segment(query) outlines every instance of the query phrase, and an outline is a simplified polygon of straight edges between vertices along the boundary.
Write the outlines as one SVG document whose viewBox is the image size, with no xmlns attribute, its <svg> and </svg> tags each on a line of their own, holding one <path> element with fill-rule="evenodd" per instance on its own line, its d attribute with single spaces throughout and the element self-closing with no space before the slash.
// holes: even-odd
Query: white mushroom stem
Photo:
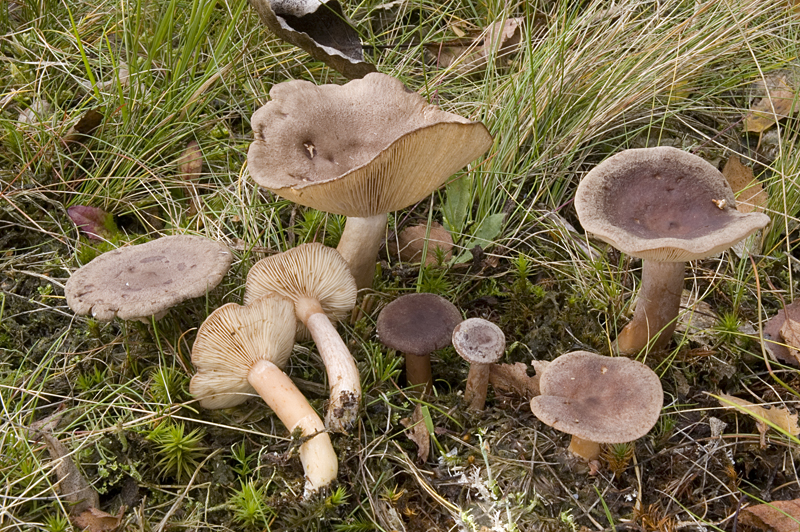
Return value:
<svg viewBox="0 0 800 532">
<path fill-rule="evenodd" d="M 274 364 L 266 360 L 259 360 L 248 372 L 248 381 L 290 431 L 300 429 L 302 436 L 310 438 L 299 447 L 299 456 L 304 468 L 306 480 L 306 493 L 312 492 L 331 483 L 337 477 L 338 463 L 336 455 L 322 421 L 303 395 L 286 374 Z"/>
<path fill-rule="evenodd" d="M 326 369 L 330 391 L 330 398 L 325 417 L 325 424 L 328 429 L 340 432 L 346 431 L 356 420 L 361 397 L 360 377 L 354 359 L 345 344 L 316 299 L 303 297 L 296 300 L 295 307 L 297 316 L 306 326 L 315 342 Z"/>
<path fill-rule="evenodd" d="M 580 438 L 578 436 L 572 435 L 571 441 L 568 450 L 587 461 L 597 460 L 600 456 L 600 444 L 592 441 Z"/>
<path fill-rule="evenodd" d="M 641 285 L 633 318 L 620 333 L 617 339 L 617 347 L 620 353 L 626 355 L 636 354 L 646 347 L 654 337 L 659 336 L 652 344 L 652 349 L 661 349 L 667 345 L 675 328 L 684 282 L 685 262 L 660 262 L 652 260 L 644 260 Z"/>
<path fill-rule="evenodd" d="M 358 289 L 368 288 L 372 286 L 375 273 L 375 266 L 380 246 L 385 236 L 388 215 L 386 213 L 364 218 L 354 217 L 348 217 L 337 250 L 346 261 L 355 280 Z"/>
</svg>

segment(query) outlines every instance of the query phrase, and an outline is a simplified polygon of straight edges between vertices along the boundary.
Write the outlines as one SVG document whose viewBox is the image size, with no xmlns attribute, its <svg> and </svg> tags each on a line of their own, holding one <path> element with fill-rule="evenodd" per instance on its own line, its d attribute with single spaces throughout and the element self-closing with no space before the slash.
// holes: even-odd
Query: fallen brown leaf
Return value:
<svg viewBox="0 0 800 532">
<path fill-rule="evenodd" d="M 785 408 L 774 406 L 768 409 L 753 403 L 749 401 L 726 394 L 721 394 L 719 400 L 721 405 L 727 407 L 734 405 L 736 409 L 745 413 L 756 419 L 757 423 L 758 422 L 766 426 L 766 422 L 793 436 L 800 436 L 800 426 L 798 426 L 798 414 L 792 414 Z M 767 426 L 758 427 L 763 436 L 767 428 Z"/>
<path fill-rule="evenodd" d="M 514 394 L 528 400 L 540 394 L 539 387 L 539 376 L 537 375 L 532 377 L 527 375 L 527 365 L 521 362 L 513 364 L 494 364 L 491 368 L 489 382 L 495 390 Z"/>
<path fill-rule="evenodd" d="M 83 476 L 73 461 L 67 448 L 56 438 L 43 430 L 40 434 L 53 460 L 57 461 L 56 467 L 59 489 L 64 499 L 71 504 L 70 512 L 73 516 L 82 513 L 90 508 L 99 506 L 99 495 Z"/>
<path fill-rule="evenodd" d="M 69 129 L 62 139 L 64 146 L 71 149 L 74 145 L 83 144 L 86 140 L 97 128 L 101 124 L 104 117 L 100 112 L 93 110 L 87 110 L 81 117 L 78 122 Z"/>
<path fill-rule="evenodd" d="M 201 177 L 203 169 L 203 156 L 198 143 L 196 140 L 190 140 L 185 149 L 177 161 L 178 170 L 180 178 L 186 181 L 194 181 Z"/>
<path fill-rule="evenodd" d="M 795 88 L 788 74 L 784 72 L 778 72 L 765 77 L 759 88 L 765 93 L 764 97 L 760 98 L 754 102 L 744 120 L 744 132 L 761 133 L 776 123 L 780 119 L 790 116 L 800 108 L 795 102 Z"/>
<path fill-rule="evenodd" d="M 780 335 L 784 340 L 791 356 L 800 361 L 800 323 L 791 319 L 786 319 L 780 330 Z"/>
<path fill-rule="evenodd" d="M 426 45 L 426 50 L 437 58 L 437 63 L 440 67 L 447 68 L 456 64 L 459 71 L 463 73 L 478 71 L 486 67 L 490 57 L 507 58 L 514 54 L 518 49 L 521 41 L 523 18 L 510 18 L 505 20 L 496 22 L 487 27 L 482 33 L 471 41 L 461 40 L 438 44 Z"/>
<path fill-rule="evenodd" d="M 421 404 L 418 402 L 412 414 L 411 419 L 403 418 L 400 422 L 407 428 L 406 435 L 417 445 L 417 459 L 419 463 L 424 463 L 428 458 L 430 451 L 430 435 L 424 421 Z"/>
<path fill-rule="evenodd" d="M 734 193 L 738 195 L 737 204 L 737 210 L 744 213 L 755 212 L 764 212 L 767 203 L 768 197 L 761 185 L 759 180 L 754 177 L 753 169 L 741 163 L 737 155 L 733 155 L 728 160 L 723 168 L 722 172 Z"/>
<path fill-rule="evenodd" d="M 800 355 L 792 353 L 786 344 L 781 332 L 787 317 L 795 322 L 800 322 L 800 298 L 777 312 L 776 315 L 766 322 L 763 328 L 764 345 L 770 355 L 777 361 L 795 366 L 800 366 Z"/>
<path fill-rule="evenodd" d="M 766 532 L 797 532 L 800 528 L 800 499 L 784 501 L 774 501 L 769 503 L 752 506 L 743 509 L 740 515 L 741 522 L 747 525 L 755 527 Z"/>
<path fill-rule="evenodd" d="M 107 532 L 116 530 L 120 526 L 125 507 L 121 507 L 117 515 L 112 515 L 92 507 L 91 507 L 79 514 L 72 517 L 72 523 L 84 531 L 95 532 Z"/>
</svg>

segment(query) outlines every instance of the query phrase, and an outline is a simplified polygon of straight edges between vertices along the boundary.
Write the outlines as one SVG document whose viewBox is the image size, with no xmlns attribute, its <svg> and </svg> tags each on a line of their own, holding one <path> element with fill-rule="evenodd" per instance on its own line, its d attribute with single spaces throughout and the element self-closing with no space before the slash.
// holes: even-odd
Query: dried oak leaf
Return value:
<svg viewBox="0 0 800 532">
<path fill-rule="evenodd" d="M 724 166 L 722 172 L 731 188 L 737 196 L 737 210 L 744 213 L 757 212 L 764 212 L 768 199 L 767 193 L 763 189 L 759 180 L 754 177 L 753 169 L 741 163 L 737 155 L 733 155 L 728 160 Z"/>
<path fill-rule="evenodd" d="M 357 33 L 345 15 L 338 0 L 248 0 L 250 5 L 256 10 L 263 24 L 283 40 L 301 48 L 314 58 L 325 63 L 350 79 L 360 78 L 376 70 L 375 66 L 364 60 L 363 47 Z"/>
<path fill-rule="evenodd" d="M 489 382 L 496 391 L 512 393 L 528 400 L 540 394 L 539 387 L 539 376 L 537 375 L 532 377 L 527 375 L 527 365 L 521 362 L 513 364 L 496 364 L 491 367 Z"/>
<path fill-rule="evenodd" d="M 786 319 L 780 330 L 780 335 L 784 340 L 791 356 L 800 361 L 800 323 L 791 319 Z"/>
<path fill-rule="evenodd" d="M 772 357 L 780 362 L 796 366 L 800 366 L 800 356 L 797 352 L 793 353 L 786 344 L 787 343 L 782 334 L 783 326 L 787 319 L 800 323 L 800 298 L 794 302 L 788 305 L 783 309 L 777 311 L 776 315 L 766 322 L 763 329 L 764 341 L 764 346 Z"/>
<path fill-rule="evenodd" d="M 800 527 L 800 499 L 784 501 L 775 501 L 765 504 L 761 504 L 744 508 L 740 515 L 741 522 L 747 525 L 755 527 L 766 532 L 797 532 Z"/>
<path fill-rule="evenodd" d="M 725 394 L 720 394 L 719 401 L 721 405 L 727 407 L 734 405 L 736 409 L 741 411 L 756 419 L 757 423 L 757 427 L 762 436 L 766 432 L 768 423 L 793 436 L 800 436 L 800 426 L 798 426 L 798 414 L 790 414 L 786 408 L 778 407 L 774 406 L 768 409 L 746 400 Z"/>
<path fill-rule="evenodd" d="M 763 81 L 759 83 L 758 89 L 766 94 L 754 102 L 744 120 L 744 132 L 761 133 L 776 123 L 780 119 L 790 116 L 800 108 L 796 101 L 796 89 L 790 75 L 785 72 L 776 72 L 765 77 Z"/>
<path fill-rule="evenodd" d="M 125 508 L 121 507 L 116 515 L 109 514 L 94 507 L 91 507 L 77 515 L 74 515 L 71 520 L 80 530 L 92 532 L 108 532 L 116 530 L 120 527 Z"/>
</svg>

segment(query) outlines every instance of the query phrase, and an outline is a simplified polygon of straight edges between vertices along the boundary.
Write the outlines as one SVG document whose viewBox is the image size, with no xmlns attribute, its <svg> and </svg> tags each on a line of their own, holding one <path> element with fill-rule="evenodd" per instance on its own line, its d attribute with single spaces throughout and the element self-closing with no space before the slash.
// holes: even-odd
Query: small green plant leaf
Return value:
<svg viewBox="0 0 800 532">
<path fill-rule="evenodd" d="M 466 175 L 449 183 L 446 187 L 446 198 L 442 207 L 445 228 L 453 235 L 458 235 L 463 232 L 465 223 L 470 210 L 471 199 L 472 181 L 471 176 Z"/>
<path fill-rule="evenodd" d="M 82 205 L 77 205 L 68 208 L 67 213 L 70 218 L 80 231 L 90 239 L 95 240 L 108 240 L 120 231 L 114 221 L 113 215 L 99 208 Z"/>
<path fill-rule="evenodd" d="M 505 214 L 501 213 L 497 213 L 489 216 L 482 220 L 474 231 L 471 237 L 464 246 L 465 251 L 455 259 L 455 263 L 461 263 L 466 262 L 472 259 L 472 254 L 469 250 L 478 245 L 485 249 L 493 244 L 496 237 L 501 233 L 505 219 Z"/>
</svg>

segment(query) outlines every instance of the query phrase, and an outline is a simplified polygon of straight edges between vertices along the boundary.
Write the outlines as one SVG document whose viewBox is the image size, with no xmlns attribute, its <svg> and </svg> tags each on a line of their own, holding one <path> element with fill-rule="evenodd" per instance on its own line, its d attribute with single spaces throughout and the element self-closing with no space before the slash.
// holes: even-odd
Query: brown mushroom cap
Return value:
<svg viewBox="0 0 800 532">
<path fill-rule="evenodd" d="M 199 328 L 192 352 L 192 362 L 198 371 L 190 381 L 190 390 L 204 408 L 215 409 L 232 407 L 243 402 L 255 391 L 248 381 L 248 372 L 258 360 L 267 360 L 281 368 L 286 364 L 294 344 L 295 318 L 294 306 L 289 300 L 276 296 L 265 296 L 245 306 L 229 303 L 213 311 Z"/>
<path fill-rule="evenodd" d="M 625 150 L 607 159 L 589 172 L 580 183 L 575 196 L 575 207 L 584 229 L 624 252 L 637 257 L 666 262 L 682 262 L 704 258 L 718 254 L 769 223 L 769 217 L 762 213 L 742 213 L 737 211 L 734 194 L 722 173 L 701 158 L 671 146 Z"/>
<path fill-rule="evenodd" d="M 65 286 L 65 293 L 68 305 L 77 314 L 86 315 L 90 314 L 99 321 L 110 321 L 117 317 L 127 320 L 147 318 L 151 316 L 162 317 L 169 308 L 187 299 L 203 296 L 220 282 L 229 268 L 233 258 L 229 249 L 223 244 L 200 236 L 190 235 L 178 235 L 160 238 L 143 244 L 124 247 L 102 254 L 72 274 Z"/>
<path fill-rule="evenodd" d="M 452 256 L 453 240 L 450 232 L 437 222 L 433 222 L 430 226 L 424 225 L 416 225 L 405 228 L 397 235 L 397 254 L 402 262 L 420 262 L 427 238 L 427 246 L 426 265 L 435 265 L 437 261 L 437 250 L 441 251 L 445 261 L 449 260 Z"/>
<path fill-rule="evenodd" d="M 258 184 L 291 201 L 327 212 L 356 217 L 368 217 L 398 210 L 419 201 L 441 186 L 448 177 L 486 151 L 493 141 L 484 125 L 444 111 L 427 103 L 421 95 L 407 89 L 398 79 L 379 73 L 372 73 L 343 85 L 316 85 L 310 82 L 297 80 L 276 84 L 270 91 L 271 100 L 253 114 L 252 123 L 255 139 L 248 152 L 248 167 L 251 175 Z"/>
<path fill-rule="evenodd" d="M 245 305 L 267 293 L 275 293 L 296 302 L 301 296 L 318 300 L 323 311 L 334 324 L 346 317 L 355 305 L 357 294 L 355 283 L 347 264 L 336 250 L 319 243 L 309 243 L 297 246 L 286 251 L 260 260 L 248 271 L 244 299 Z M 308 339 L 309 335 L 306 327 L 298 320 L 297 329 L 298 338 Z"/>
<path fill-rule="evenodd" d="M 472 364 L 492 364 L 498 361 L 503 355 L 505 351 L 505 335 L 499 327 L 490 321 L 480 318 L 470 318 L 458 324 L 453 331 L 452 338 L 453 346 L 460 356 Z"/>
<path fill-rule="evenodd" d="M 407 354 L 422 356 L 444 347 L 450 343 L 454 328 L 462 321 L 461 313 L 451 302 L 438 295 L 426 293 L 415 293 L 402 296 L 389 303 L 381 312 L 377 321 L 377 333 L 381 342 L 388 347 Z"/>
<path fill-rule="evenodd" d="M 577 436 L 582 439 L 600 443 L 621 443 L 635 440 L 643 436 L 656 424 L 663 404 L 663 391 L 659 377 L 644 364 L 625 357 L 609 357 L 583 351 L 577 351 L 562 355 L 547 365 L 540 378 L 539 384 L 541 395 L 531 399 L 531 410 L 542 422 L 560 431 Z"/>
</svg>

